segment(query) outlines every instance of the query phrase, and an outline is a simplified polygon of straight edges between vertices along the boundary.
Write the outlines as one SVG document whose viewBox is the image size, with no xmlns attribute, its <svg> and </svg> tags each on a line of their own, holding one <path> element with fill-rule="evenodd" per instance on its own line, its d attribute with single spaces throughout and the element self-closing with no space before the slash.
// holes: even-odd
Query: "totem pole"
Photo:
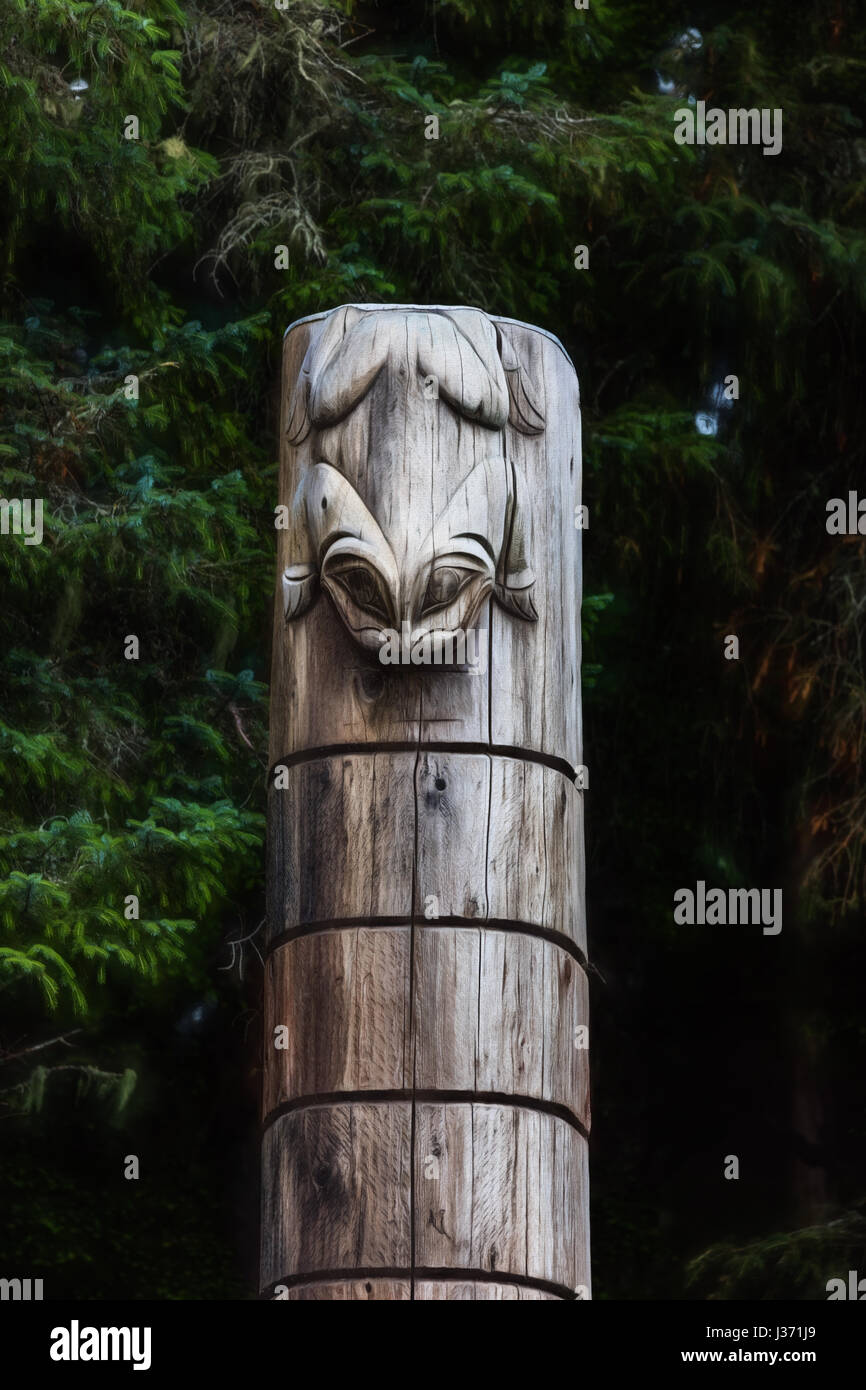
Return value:
<svg viewBox="0 0 866 1390">
<path fill-rule="evenodd" d="M 263 1121 L 261 1283 L 263 1297 L 296 1300 L 572 1299 L 589 1297 L 588 1162 L 589 1104 L 580 683 L 581 457 L 578 385 L 573 367 L 559 341 L 537 328 L 463 307 L 351 305 L 300 321 L 286 332 L 283 366 L 277 596 L 273 643 Z"/>
</svg>

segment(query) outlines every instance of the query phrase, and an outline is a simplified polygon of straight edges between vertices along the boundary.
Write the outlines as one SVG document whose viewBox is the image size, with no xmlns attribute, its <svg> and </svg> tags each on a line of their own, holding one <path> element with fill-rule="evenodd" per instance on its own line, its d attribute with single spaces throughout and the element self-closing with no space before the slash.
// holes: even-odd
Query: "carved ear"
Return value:
<svg viewBox="0 0 866 1390">
<path fill-rule="evenodd" d="M 301 615 L 310 607 L 318 592 L 318 575 L 315 565 L 308 563 L 289 565 L 283 572 L 281 580 L 284 608 L 284 616 L 287 621 Z"/>
<path fill-rule="evenodd" d="M 532 592 L 535 581 L 535 574 L 529 563 L 531 547 L 531 517 L 526 496 L 526 485 L 521 473 L 510 460 L 505 463 L 511 476 L 506 512 L 504 540 L 496 577 L 495 593 L 500 604 L 514 615 L 530 621 L 537 621 L 537 612 L 534 605 Z"/>
<path fill-rule="evenodd" d="M 508 423 L 517 431 L 528 436 L 537 436 L 545 430 L 545 419 L 536 402 L 534 387 L 526 371 L 520 362 L 510 341 L 497 326 L 496 331 L 499 352 L 505 373 L 509 399 Z"/>
</svg>

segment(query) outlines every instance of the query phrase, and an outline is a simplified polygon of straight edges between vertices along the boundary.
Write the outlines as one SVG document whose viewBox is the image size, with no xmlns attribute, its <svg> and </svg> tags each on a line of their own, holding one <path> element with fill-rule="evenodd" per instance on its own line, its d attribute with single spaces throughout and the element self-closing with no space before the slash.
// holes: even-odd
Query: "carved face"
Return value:
<svg viewBox="0 0 866 1390">
<path fill-rule="evenodd" d="M 346 347 L 346 325 L 333 343 L 324 332 L 305 371 L 307 379 L 304 410 L 295 401 L 290 432 L 293 443 L 305 439 L 313 422 L 320 421 L 319 447 L 334 435 L 331 426 L 355 409 L 390 358 L 404 362 L 409 319 L 416 338 L 408 358 L 416 372 L 425 400 L 444 398 L 451 410 L 472 409 L 473 425 L 480 425 L 493 455 L 473 465 L 460 481 L 427 534 L 402 496 L 388 496 L 388 512 L 399 524 L 389 537 L 344 473 L 320 455 L 304 472 L 291 512 L 292 551 L 297 557 L 282 573 L 285 617 L 295 618 L 311 604 L 320 586 L 328 593 L 348 631 L 364 649 L 379 651 L 385 631 L 409 631 L 413 642 L 426 637 L 433 650 L 449 647 L 454 636 L 473 627 L 491 594 L 514 615 L 535 621 L 532 591 L 534 576 L 529 564 L 529 521 L 523 481 L 513 462 L 499 456 L 503 441 L 493 427 L 506 423 L 510 394 L 491 323 L 477 311 L 463 311 L 476 336 L 472 342 L 446 315 L 398 314 L 368 314 L 355 310 L 355 337 Z M 412 491 L 403 467 L 392 469 L 395 490 Z M 408 371 L 401 364 L 394 376 L 405 379 Z M 523 418 L 526 432 L 539 432 Z M 382 381 L 379 395 L 390 401 Z M 523 394 L 524 411 L 532 410 Z"/>
</svg>

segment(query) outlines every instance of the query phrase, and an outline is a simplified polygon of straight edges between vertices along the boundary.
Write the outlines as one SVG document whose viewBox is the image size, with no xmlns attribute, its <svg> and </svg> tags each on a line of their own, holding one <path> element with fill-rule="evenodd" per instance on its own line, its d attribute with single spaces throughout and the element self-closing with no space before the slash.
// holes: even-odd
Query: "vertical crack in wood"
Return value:
<svg viewBox="0 0 866 1390">
<path fill-rule="evenodd" d="M 414 837 L 410 909 L 409 992 L 409 1035 L 412 1072 L 411 1083 L 410 1129 L 409 1222 L 410 1254 L 410 1301 L 415 1301 L 416 1185 L 416 1061 L 417 1053 L 415 1031 L 415 997 L 416 991 L 415 970 L 419 841 L 419 792 L 418 779 L 421 756 L 421 735 L 423 727 L 423 684 L 419 694 L 417 734 L 417 744 L 413 773 Z"/>
</svg>

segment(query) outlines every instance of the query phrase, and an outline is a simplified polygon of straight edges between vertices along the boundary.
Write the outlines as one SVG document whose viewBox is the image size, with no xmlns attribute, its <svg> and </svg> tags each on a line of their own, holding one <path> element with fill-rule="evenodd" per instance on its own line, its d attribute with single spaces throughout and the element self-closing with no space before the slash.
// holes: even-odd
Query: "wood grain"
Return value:
<svg viewBox="0 0 866 1390">
<path fill-rule="evenodd" d="M 586 1140 L 559 1117 L 518 1107 L 486 1104 L 434 1104 L 423 1102 L 416 1105 L 415 1256 L 418 1267 L 478 1269 L 532 1278 L 573 1291 L 579 1284 L 589 1285 L 588 1230 L 577 1217 L 587 1209 L 588 1169 Z"/>
<path fill-rule="evenodd" d="M 491 759 L 491 784 L 487 838 L 486 879 L 488 891 L 488 916 L 493 919 L 523 922 L 561 933 L 572 940 L 585 956 L 586 950 L 586 929 L 584 909 L 583 793 L 559 773 L 545 766 L 516 759 L 495 757 Z"/>
<path fill-rule="evenodd" d="M 583 793 L 556 770 L 514 758 L 430 750 L 417 753 L 355 753 L 303 763 L 288 769 L 286 789 L 269 791 L 269 902 L 267 940 L 307 922 L 387 917 L 422 920 L 433 911 L 439 917 L 518 922 L 563 934 L 585 954 L 583 823 Z"/>
<path fill-rule="evenodd" d="M 574 767 L 583 762 L 580 716 L 580 669 L 581 533 L 574 525 L 575 506 L 580 503 L 581 457 L 579 393 L 576 376 L 559 347 L 548 338 L 523 325 L 501 324 L 500 329 L 522 361 L 540 398 L 548 403 L 544 433 L 531 437 L 512 430 L 506 432 L 506 453 L 522 471 L 533 506 L 533 564 L 538 576 L 535 599 L 539 622 L 533 625 L 515 622 L 497 606 L 491 610 L 493 660 L 491 664 L 491 739 L 494 744 L 532 749 L 565 759 Z"/>
<path fill-rule="evenodd" d="M 265 1078 L 263 1090 L 263 1116 L 297 1098 L 345 1092 L 401 1090 L 412 1082 L 409 1054 L 409 999 L 411 927 L 396 928 L 352 928 L 321 932 L 292 940 L 276 950 L 267 960 L 265 984 Z M 274 1028 L 283 1022 L 289 1030 L 290 1046 L 284 1050 L 274 1047 Z"/>
<path fill-rule="evenodd" d="M 520 1108 L 475 1103 L 438 1105 L 426 1102 L 416 1106 L 414 1221 L 417 1267 L 480 1269 L 557 1284 L 572 1291 L 580 1284 L 588 1285 L 588 1234 L 574 1217 L 587 1190 L 586 1142 L 560 1118 Z M 268 1287 L 288 1277 L 338 1269 L 410 1268 L 410 1103 L 325 1106 L 281 1116 L 264 1132 L 263 1153 L 262 1283 Z"/>
<path fill-rule="evenodd" d="M 305 922 L 386 917 L 411 919 L 414 846 L 414 784 L 415 754 L 370 754 L 321 759 L 289 768 L 287 788 L 269 790 L 269 880 L 272 890 L 268 918 L 268 940 Z"/>
<path fill-rule="evenodd" d="M 386 1279 L 375 1277 L 370 1279 L 326 1281 L 296 1285 L 288 1289 L 281 1301 L 408 1301 L 411 1297 L 411 1279 Z"/>
<path fill-rule="evenodd" d="M 411 928 L 346 928 L 300 937 L 278 948 L 266 964 L 265 1069 L 262 1116 L 299 1099 L 342 1092 L 415 1090 L 513 1095 L 564 1107 L 588 1130 L 589 1126 L 588 1052 L 577 1044 L 577 1026 L 588 1023 L 588 991 L 585 973 L 572 957 L 554 943 L 518 932 L 428 925 L 418 927 L 415 940 L 413 1030 L 409 1035 Z M 290 1046 L 286 1049 L 273 1046 L 274 1028 L 282 1022 L 289 1028 Z"/>
<path fill-rule="evenodd" d="M 483 1282 L 479 1281 L 435 1281 L 423 1279 L 415 1279 L 415 1299 L 419 1301 L 563 1301 L 555 1294 L 522 1285 Z"/>
<path fill-rule="evenodd" d="M 338 1270 L 411 1268 L 410 1156 L 411 1106 L 407 1101 L 390 1104 L 357 1103 L 313 1108 L 280 1116 L 263 1133 L 261 1279 L 263 1288 L 295 1275 Z"/>
<path fill-rule="evenodd" d="M 369 1279 L 344 1279 L 298 1284 L 286 1289 L 276 1301 L 407 1301 L 412 1299 L 413 1285 L 415 1301 L 562 1301 L 559 1295 L 529 1286 L 476 1280 L 388 1279 L 373 1277 Z"/>
<path fill-rule="evenodd" d="M 423 925 L 416 932 L 414 1009 L 415 1085 L 418 1091 L 442 1090 L 505 1094 L 563 1106 L 585 1127 L 589 1127 L 588 1051 L 575 1045 L 577 1025 L 588 1023 L 588 993 L 585 973 L 572 957 L 553 943 L 516 932 Z"/>
</svg>

